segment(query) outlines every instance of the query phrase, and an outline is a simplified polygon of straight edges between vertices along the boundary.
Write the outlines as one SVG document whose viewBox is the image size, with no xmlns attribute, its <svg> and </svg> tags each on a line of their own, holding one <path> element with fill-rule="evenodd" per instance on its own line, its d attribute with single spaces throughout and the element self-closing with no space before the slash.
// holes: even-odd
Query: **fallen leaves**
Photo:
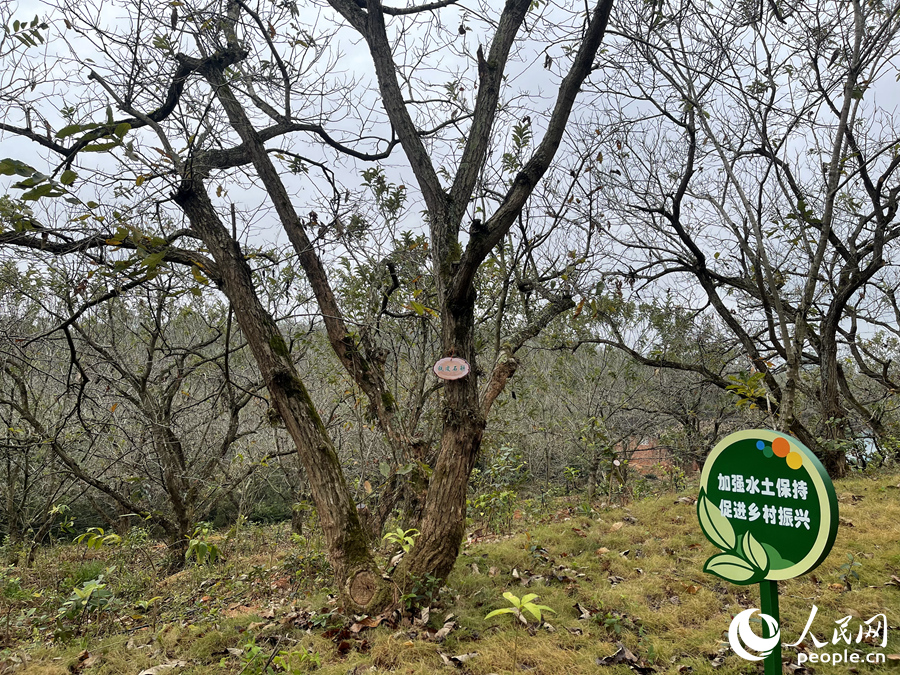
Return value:
<svg viewBox="0 0 900 675">
<path fill-rule="evenodd" d="M 349 631 L 354 634 L 358 634 L 363 630 L 369 628 L 374 628 L 380 625 L 385 620 L 386 616 L 384 614 L 374 617 L 366 617 L 361 620 L 354 623 L 350 626 Z"/>
<path fill-rule="evenodd" d="M 244 615 L 257 613 L 258 607 L 236 603 L 230 606 L 224 611 L 224 615 L 228 618 L 235 618 Z"/>
<path fill-rule="evenodd" d="M 728 646 L 723 646 L 714 654 L 707 654 L 711 667 L 715 669 L 719 668 L 724 665 L 726 656 L 727 656 L 730 650 Z"/>
<path fill-rule="evenodd" d="M 574 607 L 579 616 L 577 617 L 581 620 L 588 620 L 599 610 L 587 608 L 580 603 L 575 603 Z"/>
<path fill-rule="evenodd" d="M 139 675 L 161 675 L 161 674 L 174 669 L 186 666 L 188 662 L 179 660 L 174 660 L 151 667 L 140 672 Z"/>
<path fill-rule="evenodd" d="M 614 655 L 601 658 L 597 658 L 595 662 L 599 666 L 607 666 L 623 664 L 628 666 L 631 670 L 642 675 L 656 672 L 656 668 L 644 659 L 638 657 L 624 646 L 621 642 L 615 642 L 618 649 Z"/>
<path fill-rule="evenodd" d="M 547 574 L 534 574 L 529 570 L 523 570 L 521 573 L 517 568 L 513 568 L 511 574 L 512 578 L 519 581 L 520 585 L 526 587 L 534 584 L 541 583 L 545 585 L 555 581 L 566 585 L 577 583 L 579 579 L 590 581 L 590 579 L 584 574 L 564 565 L 553 565 Z M 547 561 L 552 565 L 555 561 Z"/>
<path fill-rule="evenodd" d="M 431 637 L 432 640 L 439 642 L 444 640 L 447 636 L 457 625 L 451 613 L 445 619 L 443 627 L 435 632 Z"/>
<path fill-rule="evenodd" d="M 479 652 L 471 652 L 454 656 L 439 651 L 438 653 L 445 665 L 460 668 L 468 661 L 477 656 Z"/>
<path fill-rule="evenodd" d="M 91 667 L 97 663 L 100 659 L 99 655 L 91 655 L 87 650 L 83 650 L 77 657 L 77 662 L 69 667 L 69 671 L 72 673 L 79 673 L 83 670 Z"/>
</svg>

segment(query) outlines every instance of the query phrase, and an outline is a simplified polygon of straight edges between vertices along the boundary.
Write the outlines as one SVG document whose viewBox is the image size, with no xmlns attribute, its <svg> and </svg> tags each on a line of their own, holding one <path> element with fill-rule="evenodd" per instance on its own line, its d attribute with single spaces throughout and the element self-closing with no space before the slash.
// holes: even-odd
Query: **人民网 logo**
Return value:
<svg viewBox="0 0 900 675">
<path fill-rule="evenodd" d="M 747 661 L 760 661 L 765 659 L 778 644 L 780 637 L 780 631 L 778 623 L 772 616 L 760 612 L 760 618 L 766 625 L 771 636 L 767 638 L 760 637 L 754 633 L 750 625 L 752 615 L 757 612 L 757 608 L 751 608 L 741 612 L 735 616 L 730 625 L 728 633 L 729 643 L 736 654 Z M 744 645 L 758 654 L 757 656 L 745 649 Z"/>
</svg>

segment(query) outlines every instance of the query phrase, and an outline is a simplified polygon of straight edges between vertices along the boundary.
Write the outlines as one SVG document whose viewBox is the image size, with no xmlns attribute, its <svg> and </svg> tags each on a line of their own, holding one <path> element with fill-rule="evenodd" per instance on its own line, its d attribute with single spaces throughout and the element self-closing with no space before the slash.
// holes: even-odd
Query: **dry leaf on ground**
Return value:
<svg viewBox="0 0 900 675">
<path fill-rule="evenodd" d="M 139 675 L 160 675 L 173 669 L 183 667 L 187 665 L 186 661 L 176 660 L 157 665 L 153 667 L 144 670 L 139 673 Z"/>
</svg>

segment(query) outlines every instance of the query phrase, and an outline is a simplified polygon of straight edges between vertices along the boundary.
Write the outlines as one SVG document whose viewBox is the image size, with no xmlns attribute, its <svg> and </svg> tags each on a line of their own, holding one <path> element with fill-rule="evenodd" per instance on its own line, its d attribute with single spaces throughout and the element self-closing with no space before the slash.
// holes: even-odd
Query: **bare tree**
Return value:
<svg viewBox="0 0 900 675">
<path fill-rule="evenodd" d="M 241 483 L 260 463 L 234 461 L 239 448 L 250 456 L 246 441 L 266 419 L 255 368 L 246 363 L 246 349 L 225 308 L 194 300 L 188 303 L 178 299 L 178 280 L 173 274 L 144 288 L 137 298 L 111 300 L 76 316 L 74 283 L 66 283 L 62 272 L 40 274 L 35 271 L 18 279 L 18 287 L 41 320 L 38 335 L 17 331 L 3 353 L 3 389 L 0 400 L 16 417 L 24 431 L 51 459 L 46 466 L 89 487 L 87 497 L 102 517 L 116 527 L 128 526 L 134 517 L 144 517 L 168 535 L 173 566 L 183 564 L 187 540 L 197 522 L 206 518 L 235 485 Z M 54 299 L 48 289 L 59 289 L 63 297 Z"/>
<path fill-rule="evenodd" d="M 471 375 L 443 387 L 443 426 L 421 520 L 422 535 L 398 573 L 444 577 L 454 564 L 465 525 L 466 484 L 479 449 L 488 411 L 516 369 L 515 351 L 559 314 L 574 306 L 570 293 L 551 294 L 523 327 L 507 338 L 486 385 L 481 389 L 475 330 L 476 280 L 483 263 L 508 235 L 556 154 L 578 93 L 592 70 L 612 4 L 603 0 L 585 14 L 536 14 L 533 21 L 557 31 L 567 50 L 556 59 L 562 74 L 553 78 L 557 92 L 534 148 L 522 146 L 524 156 L 506 184 L 486 191 L 483 180 L 513 49 L 529 40 L 521 34 L 532 0 L 515 0 L 506 5 L 497 20 L 486 20 L 487 54 L 481 46 L 465 65 L 477 74 L 477 95 L 471 109 L 426 127 L 434 119 L 419 112 L 419 97 L 429 95 L 428 85 L 393 57 L 392 39 L 408 34 L 409 22 L 426 32 L 431 26 L 440 41 L 459 34 L 437 22 L 434 13 L 455 3 L 447 1 L 400 9 L 369 1 L 365 6 L 337 1 L 332 6 L 368 45 L 389 133 L 381 144 L 365 141 L 373 132 L 367 117 L 383 114 L 365 107 L 347 108 L 339 98 L 351 89 L 329 90 L 316 64 L 327 57 L 327 38 L 300 27 L 295 8 L 253 8 L 240 0 L 231 0 L 222 6 L 181 6 L 172 24 L 135 7 L 130 31 L 115 33 L 101 28 L 74 6 L 65 19 L 106 58 L 102 66 L 89 66 L 87 83 L 98 97 L 111 99 L 104 122 L 71 119 L 53 140 L 24 125 L 3 123 L 0 129 L 29 138 L 61 158 L 57 173 L 36 175 L 20 162 L 6 162 L 5 173 L 29 174 L 23 184 L 29 198 L 54 197 L 79 178 L 73 164 L 89 150 L 117 152 L 127 170 L 138 173 L 130 190 L 151 180 L 160 202 L 171 198 L 187 219 L 189 227 L 149 237 L 123 221 L 120 232 L 54 227 L 24 216 L 22 231 L 4 234 L 3 243 L 60 254 L 76 252 L 101 257 L 110 242 L 133 249 L 140 259 L 193 265 L 199 278 L 210 277 L 227 296 L 275 405 L 301 456 L 324 531 L 328 549 L 348 607 L 369 611 L 392 601 L 393 592 L 374 561 L 334 447 L 273 316 L 260 300 L 256 274 L 233 225 L 224 220 L 215 179 L 239 167 L 263 189 L 312 290 L 333 351 L 365 396 L 388 442 L 410 454 L 419 440 L 398 419 L 396 402 L 388 390 L 382 352 L 369 327 L 350 327 L 331 283 L 323 255 L 325 234 L 345 227 L 336 217 L 326 223 L 315 211 L 303 217 L 276 162 L 286 161 L 299 172 L 318 166 L 327 181 L 334 179 L 324 162 L 297 154 L 290 138 L 304 134 L 361 161 L 384 158 L 395 144 L 402 146 L 425 206 L 442 354 L 465 357 L 473 366 Z M 427 146 L 430 136 L 452 129 L 463 154 L 439 159 Z M 325 131 L 329 120 L 349 109 L 360 121 L 359 129 L 340 140 Z M 337 94 L 333 109 L 313 111 L 306 96 L 309 90 Z M 459 96 L 454 92 L 441 97 L 431 113 L 438 115 Z M 202 240 L 202 254 L 183 243 Z M 107 175 L 103 180 L 121 185 L 121 178 Z M 401 54 L 412 63 L 424 55 Z M 119 209 L 119 222 L 133 218 Z M 127 117 L 115 117 L 112 104 Z M 481 194 L 480 212 L 472 200 Z"/>
<path fill-rule="evenodd" d="M 664 13 L 652 5 L 629 5 L 617 19 L 618 44 L 607 55 L 604 94 L 612 102 L 597 123 L 610 132 L 594 139 L 589 152 L 603 154 L 596 173 L 609 233 L 612 273 L 632 293 L 657 296 L 699 314 L 712 313 L 731 334 L 747 360 L 739 382 L 718 378 L 720 386 L 738 386 L 745 396 L 773 413 L 777 425 L 819 451 L 833 476 L 847 471 L 843 442 L 851 435 L 847 405 L 854 400 L 842 371 L 841 355 L 852 351 L 850 316 L 860 323 L 856 333 L 875 331 L 880 320 L 867 299 L 896 286 L 888 253 L 900 234 L 896 219 L 898 193 L 895 119 L 877 103 L 892 81 L 900 38 L 897 5 L 850 3 L 838 6 L 797 6 L 782 14 L 755 3 L 710 7 L 687 1 Z M 817 412 L 804 418 L 797 406 L 802 372 L 811 366 L 818 372 Z M 660 365 L 679 365 L 675 357 L 654 360 Z"/>
</svg>

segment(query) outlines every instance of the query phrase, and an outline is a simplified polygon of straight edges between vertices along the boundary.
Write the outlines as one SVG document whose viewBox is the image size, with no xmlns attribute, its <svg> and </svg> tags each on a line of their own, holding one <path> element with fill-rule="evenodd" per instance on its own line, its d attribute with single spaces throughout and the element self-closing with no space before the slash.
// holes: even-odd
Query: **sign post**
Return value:
<svg viewBox="0 0 900 675">
<path fill-rule="evenodd" d="M 778 581 L 763 579 L 760 583 L 760 613 L 772 616 L 780 626 L 778 594 Z M 782 671 L 781 662 L 781 644 L 779 639 L 769 655 L 764 658 L 765 675 L 781 675 Z M 763 621 L 764 638 L 772 638 L 775 633 L 767 623 Z"/>
<path fill-rule="evenodd" d="M 755 429 L 731 434 L 714 447 L 703 467 L 697 510 L 701 528 L 708 540 L 723 551 L 706 560 L 704 571 L 739 585 L 759 583 L 761 612 L 773 618 L 776 623 L 763 622 L 766 639 L 779 634 L 778 581 L 797 577 L 817 567 L 829 553 L 837 534 L 838 510 L 834 487 L 823 466 L 811 451 L 793 437 L 770 430 Z M 765 658 L 765 675 L 780 675 L 782 671 L 780 641 L 776 641 L 775 646 Z"/>
</svg>

